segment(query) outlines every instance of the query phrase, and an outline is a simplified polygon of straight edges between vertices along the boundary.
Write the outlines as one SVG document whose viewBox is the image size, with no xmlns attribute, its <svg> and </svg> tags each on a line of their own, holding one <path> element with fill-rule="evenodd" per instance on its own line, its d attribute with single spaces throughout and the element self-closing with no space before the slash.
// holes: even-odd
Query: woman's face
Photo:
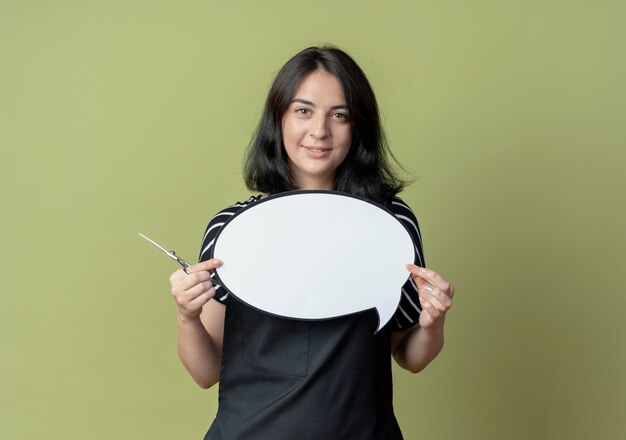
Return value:
<svg viewBox="0 0 626 440">
<path fill-rule="evenodd" d="M 283 141 L 289 160 L 289 167 L 296 186 L 300 189 L 332 189 L 336 170 L 346 157 L 352 140 L 351 125 L 347 105 L 341 85 L 336 77 L 324 71 L 317 70 L 305 76 L 297 88 L 294 96 L 282 119 L 282 129 Z"/>
</svg>

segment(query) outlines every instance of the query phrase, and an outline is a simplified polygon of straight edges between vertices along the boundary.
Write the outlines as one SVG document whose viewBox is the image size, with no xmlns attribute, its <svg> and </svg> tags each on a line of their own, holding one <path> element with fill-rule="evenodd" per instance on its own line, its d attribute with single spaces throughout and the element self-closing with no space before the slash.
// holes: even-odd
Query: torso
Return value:
<svg viewBox="0 0 626 440">
<path fill-rule="evenodd" d="M 345 317 L 313 322 L 292 320 L 267 315 L 231 297 L 226 308 L 218 414 L 205 439 L 305 440 L 310 439 L 402 439 L 401 433 L 393 413 L 390 346 L 390 330 L 386 327 L 374 335 L 378 317 L 373 310 Z"/>
<path fill-rule="evenodd" d="M 218 412 L 205 440 L 265 440 L 316 440 L 320 439 L 399 440 L 402 436 L 393 412 L 391 364 L 391 331 L 413 326 L 419 314 L 416 288 L 408 281 L 402 288 L 401 302 L 393 319 L 375 335 L 378 319 L 376 312 L 372 310 L 338 318 L 320 321 L 300 321 L 277 317 L 258 311 L 218 288 L 214 299 L 226 304 Z M 209 259 L 212 244 L 221 226 L 237 212 L 265 197 L 261 194 L 217 213 L 207 228 L 199 260 Z M 409 230 L 416 247 L 416 263 L 424 265 L 417 221 L 408 207 L 398 198 L 387 206 Z"/>
</svg>

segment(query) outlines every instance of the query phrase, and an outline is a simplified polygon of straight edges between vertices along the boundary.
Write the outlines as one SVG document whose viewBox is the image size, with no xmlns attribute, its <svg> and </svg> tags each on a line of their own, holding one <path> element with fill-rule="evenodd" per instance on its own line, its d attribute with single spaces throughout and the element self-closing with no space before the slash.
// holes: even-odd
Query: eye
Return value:
<svg viewBox="0 0 626 440">
<path fill-rule="evenodd" d="M 347 114 L 340 112 L 336 112 L 331 115 L 331 117 L 340 121 L 344 122 L 349 120 L 349 116 Z"/>
<path fill-rule="evenodd" d="M 308 115 L 310 112 L 311 111 L 307 108 L 296 108 L 295 111 L 296 114 L 301 115 Z"/>
</svg>

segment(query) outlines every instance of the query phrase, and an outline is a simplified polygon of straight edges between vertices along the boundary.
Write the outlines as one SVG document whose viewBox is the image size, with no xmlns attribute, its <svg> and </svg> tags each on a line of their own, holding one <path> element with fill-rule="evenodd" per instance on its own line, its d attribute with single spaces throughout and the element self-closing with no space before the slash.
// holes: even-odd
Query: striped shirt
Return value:
<svg viewBox="0 0 626 440">
<path fill-rule="evenodd" d="M 417 324 L 421 310 L 418 294 L 418 288 L 410 276 L 402 287 L 400 301 L 391 323 L 393 331 L 409 328 Z M 246 202 L 238 202 L 217 213 L 210 221 L 204 233 L 199 257 L 199 261 L 204 261 L 210 258 L 211 250 L 220 229 L 231 217 L 241 210 L 261 199 L 261 195 L 250 197 Z M 391 203 L 386 206 L 406 228 L 410 235 L 415 248 L 415 265 L 425 267 L 420 229 L 416 218 L 411 208 L 399 198 L 395 196 Z M 215 286 L 216 293 L 214 299 L 226 305 L 229 294 L 219 286 Z"/>
</svg>

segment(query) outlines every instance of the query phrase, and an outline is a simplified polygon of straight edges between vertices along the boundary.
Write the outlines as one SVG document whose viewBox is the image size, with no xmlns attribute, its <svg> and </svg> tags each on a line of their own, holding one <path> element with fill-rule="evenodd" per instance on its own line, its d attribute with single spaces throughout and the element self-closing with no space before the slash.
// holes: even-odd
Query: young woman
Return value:
<svg viewBox="0 0 626 440">
<path fill-rule="evenodd" d="M 310 47 L 295 55 L 278 73 L 270 90 L 262 117 L 246 158 L 245 177 L 248 187 L 262 194 L 223 210 L 210 221 L 203 240 L 199 263 L 188 268 L 188 274 L 180 270 L 170 276 L 172 294 L 177 304 L 179 356 L 193 378 L 204 389 L 220 382 L 218 414 L 204 439 L 304 440 L 309 439 L 401 439 L 402 435 L 394 416 L 392 402 L 391 357 L 406 370 L 418 372 L 434 359 L 442 348 L 445 315 L 451 304 L 455 288 L 433 270 L 425 269 L 418 223 L 409 207 L 395 195 L 404 187 L 389 165 L 385 141 L 374 94 L 363 72 L 350 56 L 334 47 Z M 377 315 L 372 311 L 321 321 L 298 321 L 268 315 L 249 307 L 211 284 L 211 274 L 222 262 L 208 257 L 215 236 L 226 220 L 236 212 L 268 195 L 298 189 L 340 191 L 368 198 L 389 208 L 411 233 L 416 249 L 417 260 L 406 266 L 411 275 L 402 289 L 401 301 L 394 318 L 375 335 Z M 259 262 L 271 270 L 271 261 Z"/>
</svg>

